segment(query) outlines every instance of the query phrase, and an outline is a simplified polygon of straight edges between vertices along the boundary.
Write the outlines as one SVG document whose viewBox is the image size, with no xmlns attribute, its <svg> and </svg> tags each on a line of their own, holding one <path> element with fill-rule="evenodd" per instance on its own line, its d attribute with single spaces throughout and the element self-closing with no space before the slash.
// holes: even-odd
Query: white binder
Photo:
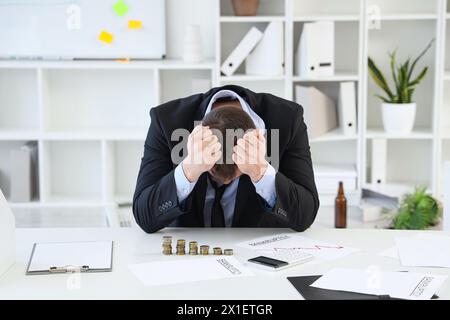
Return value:
<svg viewBox="0 0 450 320">
<path fill-rule="evenodd" d="M 309 87 L 297 85 L 296 88 L 296 102 L 302 106 L 304 110 L 304 119 L 307 126 L 309 138 L 315 138 L 338 127 L 336 106 L 334 101 L 315 87 Z"/>
<path fill-rule="evenodd" d="M 0 191 L 0 276 L 4 273 L 14 264 L 15 260 L 15 219 L 13 214 L 9 207 L 7 202 L 1 190 Z"/>
<path fill-rule="evenodd" d="M 231 76 L 239 67 L 248 55 L 255 47 L 261 39 L 264 34 L 255 27 L 252 27 L 240 42 L 238 45 L 224 61 L 221 67 L 221 72 L 227 76 Z"/>
<path fill-rule="evenodd" d="M 354 165 L 339 164 L 317 164 L 313 166 L 314 168 L 314 173 L 316 185 L 319 192 L 337 192 L 340 180 L 343 182 L 345 192 L 351 192 L 357 190 L 357 176 L 356 169 Z"/>
<path fill-rule="evenodd" d="M 334 22 L 324 21 L 318 22 L 304 23 L 303 28 L 297 48 L 295 62 L 295 70 L 296 74 L 302 77 L 312 78 L 317 77 L 330 76 L 334 75 L 334 50 L 335 45 L 334 32 Z"/>
<path fill-rule="evenodd" d="M 343 134 L 348 136 L 356 134 L 356 97 L 355 82 L 341 82 L 340 85 L 338 104 L 339 116 L 339 126 L 341 127 Z"/>
<path fill-rule="evenodd" d="M 14 202 L 27 202 L 31 201 L 36 192 L 37 178 L 37 145 L 34 143 L 29 143 L 16 150 L 12 150 L 10 154 L 11 172 L 11 194 L 10 199 Z"/>
<path fill-rule="evenodd" d="M 262 38 L 251 53 L 247 56 L 245 64 L 246 64 L 245 73 L 251 75 L 274 76 L 284 75 L 284 41 L 283 22 L 271 22 L 265 30 Z"/>
<path fill-rule="evenodd" d="M 371 176 L 371 180 L 373 184 L 382 184 L 386 183 L 386 175 L 387 153 L 387 139 L 378 138 L 376 139 L 372 139 L 372 161 Z"/>
</svg>

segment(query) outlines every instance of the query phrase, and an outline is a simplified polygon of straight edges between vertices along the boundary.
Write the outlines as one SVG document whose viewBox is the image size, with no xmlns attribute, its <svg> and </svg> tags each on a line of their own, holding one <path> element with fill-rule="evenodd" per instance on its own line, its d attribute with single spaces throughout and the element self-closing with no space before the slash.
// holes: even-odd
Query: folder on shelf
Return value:
<svg viewBox="0 0 450 320">
<path fill-rule="evenodd" d="M 387 152 L 387 140 L 385 139 L 376 138 L 372 140 L 372 152 L 371 175 L 371 180 L 373 184 L 382 184 L 386 183 L 386 174 Z"/>
<path fill-rule="evenodd" d="M 252 27 L 236 47 L 227 58 L 226 58 L 221 67 L 221 72 L 227 76 L 231 76 L 239 67 L 245 59 L 249 54 L 255 47 L 261 39 L 264 34 L 255 27 Z"/>
<path fill-rule="evenodd" d="M 249 75 L 276 76 L 284 75 L 284 41 L 283 22 L 271 22 L 265 30 L 262 38 L 253 50 L 247 57 L 245 61 L 245 73 Z"/>
<path fill-rule="evenodd" d="M 330 76 L 334 75 L 334 53 L 335 49 L 334 36 L 334 22 L 324 21 L 318 22 L 304 23 L 303 28 L 298 45 L 295 58 L 295 70 L 297 75 L 310 78 L 317 77 Z"/>
<path fill-rule="evenodd" d="M 314 172 L 316 185 L 319 192 L 336 192 L 340 181 L 343 182 L 345 191 L 355 191 L 357 188 L 357 174 L 356 169 L 354 165 L 340 164 L 314 164 Z"/>
<path fill-rule="evenodd" d="M 37 179 L 37 147 L 36 143 L 27 143 L 19 149 L 10 151 L 11 175 L 11 193 L 10 197 L 12 202 L 30 202 L 36 193 Z"/>
<path fill-rule="evenodd" d="M 0 188 L 0 276 L 10 268 L 14 264 L 15 260 L 15 240 L 16 242 L 15 233 L 15 218 Z"/>
<path fill-rule="evenodd" d="M 315 138 L 329 131 L 334 129 L 338 126 L 336 106 L 334 101 L 315 87 L 309 87 L 297 85 L 296 88 L 296 102 L 304 107 L 304 119 L 308 129 L 308 134 L 310 139 Z"/>
<path fill-rule="evenodd" d="M 33 247 L 27 270 L 27 275 L 40 274 L 65 273 L 84 272 L 105 272 L 112 271 L 113 241 L 108 240 L 106 241 L 67 242 L 43 243 L 35 243 Z"/>
<path fill-rule="evenodd" d="M 338 109 L 339 117 L 339 125 L 342 129 L 343 134 L 349 136 L 356 134 L 356 97 L 355 82 L 341 82 L 339 89 Z"/>
</svg>

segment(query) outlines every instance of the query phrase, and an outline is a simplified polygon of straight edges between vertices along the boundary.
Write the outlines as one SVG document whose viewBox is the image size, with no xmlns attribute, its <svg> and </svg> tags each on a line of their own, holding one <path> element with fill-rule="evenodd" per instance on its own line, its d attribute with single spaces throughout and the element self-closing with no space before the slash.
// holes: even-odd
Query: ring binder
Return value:
<svg viewBox="0 0 450 320">
<path fill-rule="evenodd" d="M 77 273 L 86 272 L 89 270 L 89 266 L 83 265 L 85 266 L 73 266 L 55 267 L 50 267 L 49 270 L 50 273 Z"/>
</svg>

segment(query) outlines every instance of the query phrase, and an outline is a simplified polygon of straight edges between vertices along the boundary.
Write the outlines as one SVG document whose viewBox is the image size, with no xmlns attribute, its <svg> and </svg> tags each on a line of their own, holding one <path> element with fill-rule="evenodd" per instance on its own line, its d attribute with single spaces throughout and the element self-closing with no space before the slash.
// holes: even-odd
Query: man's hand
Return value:
<svg viewBox="0 0 450 320">
<path fill-rule="evenodd" d="M 237 145 L 233 147 L 233 153 L 232 158 L 242 173 L 248 175 L 254 183 L 258 182 L 263 176 L 268 166 L 268 163 L 265 158 L 266 154 L 266 142 L 262 130 L 257 129 L 246 133 L 243 137 L 237 141 Z"/>
<path fill-rule="evenodd" d="M 197 181 L 201 174 L 211 169 L 214 165 L 222 156 L 221 145 L 217 138 L 208 127 L 198 125 L 193 130 L 189 136 L 187 145 L 188 155 L 182 162 L 182 169 L 187 179 L 191 182 Z"/>
</svg>

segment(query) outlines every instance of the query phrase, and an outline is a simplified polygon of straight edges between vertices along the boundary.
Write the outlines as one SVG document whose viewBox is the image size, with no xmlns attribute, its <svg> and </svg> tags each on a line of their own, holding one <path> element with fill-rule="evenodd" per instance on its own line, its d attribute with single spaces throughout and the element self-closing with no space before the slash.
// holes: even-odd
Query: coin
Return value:
<svg viewBox="0 0 450 320">
<path fill-rule="evenodd" d="M 171 255 L 172 253 L 172 236 L 163 236 L 163 241 L 162 245 L 163 249 L 163 254 L 166 255 Z"/>
<path fill-rule="evenodd" d="M 222 249 L 220 247 L 217 247 L 213 248 L 214 255 L 222 255 Z"/>
<path fill-rule="evenodd" d="M 203 245 L 201 246 L 200 247 L 200 254 L 203 255 L 209 255 L 209 246 L 207 245 Z"/>
<path fill-rule="evenodd" d="M 233 249 L 224 249 L 224 255 L 233 255 Z"/>
<path fill-rule="evenodd" d="M 196 241 L 193 241 L 189 242 L 189 254 L 192 255 L 197 255 L 198 253 L 198 243 Z"/>
</svg>

